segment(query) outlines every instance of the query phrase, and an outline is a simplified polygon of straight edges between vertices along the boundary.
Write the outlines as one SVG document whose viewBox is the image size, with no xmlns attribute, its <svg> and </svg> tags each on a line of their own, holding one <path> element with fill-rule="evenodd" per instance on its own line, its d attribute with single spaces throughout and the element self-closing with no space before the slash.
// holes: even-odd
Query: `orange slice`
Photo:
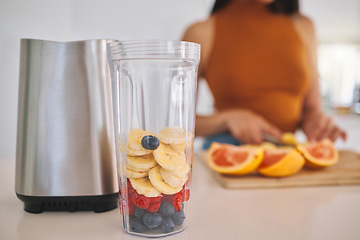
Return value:
<svg viewBox="0 0 360 240">
<path fill-rule="evenodd" d="M 306 143 L 299 145 L 298 144 L 297 150 L 303 155 L 306 160 L 305 164 L 307 167 L 318 168 L 328 167 L 337 163 L 339 159 L 339 155 L 338 151 L 333 144 L 331 140 L 326 138 L 321 141 L 313 143 Z"/>
<path fill-rule="evenodd" d="M 272 177 L 282 177 L 292 175 L 300 171 L 304 164 L 305 160 L 301 154 L 294 149 L 293 150 L 289 149 L 269 149 L 264 151 L 264 158 L 257 171 L 261 174 L 265 176 Z"/>
<path fill-rule="evenodd" d="M 268 142 L 266 142 L 266 141 L 262 143 L 258 146 L 264 150 L 271 149 L 276 149 L 277 147 L 274 143 Z"/>
<path fill-rule="evenodd" d="M 294 134 L 290 132 L 286 132 L 282 134 L 281 141 L 286 144 L 290 145 L 294 145 L 295 147 L 298 143 L 298 142 Z"/>
<path fill-rule="evenodd" d="M 215 171 L 223 174 L 236 175 L 244 175 L 252 172 L 257 169 L 262 160 L 263 156 L 263 151 L 261 148 L 236 146 L 228 144 L 222 144 L 214 142 L 209 148 L 208 157 L 208 163 L 209 167 Z"/>
</svg>

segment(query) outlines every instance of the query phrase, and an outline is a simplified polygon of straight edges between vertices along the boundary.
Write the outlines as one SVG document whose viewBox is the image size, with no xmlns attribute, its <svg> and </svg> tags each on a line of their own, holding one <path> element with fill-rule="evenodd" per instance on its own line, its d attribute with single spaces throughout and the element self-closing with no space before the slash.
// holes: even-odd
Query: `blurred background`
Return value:
<svg viewBox="0 0 360 240">
<path fill-rule="evenodd" d="M 19 66 L 20 38 L 32 38 L 59 41 L 72 41 L 90 39 L 116 39 L 120 40 L 151 39 L 179 40 L 187 27 L 192 23 L 203 19 L 207 17 L 213 5 L 213 0 L 130 0 L 66 0 L 58 1 L 36 0 L 0 0 L 0 148 L 0 160 L 15 160 Z M 318 52 L 321 87 L 321 92 L 324 99 L 324 107 L 326 111 L 344 114 L 360 113 L 360 0 L 300 0 L 300 6 L 301 12 L 311 18 L 315 24 L 319 42 Z M 199 85 L 199 93 L 198 112 L 204 114 L 212 112 L 212 99 L 203 81 Z"/>
</svg>

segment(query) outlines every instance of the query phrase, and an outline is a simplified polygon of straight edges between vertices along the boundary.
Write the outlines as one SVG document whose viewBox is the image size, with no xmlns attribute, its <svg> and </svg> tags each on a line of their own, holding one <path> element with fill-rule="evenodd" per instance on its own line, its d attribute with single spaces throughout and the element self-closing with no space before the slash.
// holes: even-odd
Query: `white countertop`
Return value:
<svg viewBox="0 0 360 240">
<path fill-rule="evenodd" d="M 204 164 L 194 159 L 193 182 L 190 201 L 189 226 L 185 231 L 168 237 L 165 239 L 219 239 L 223 240 L 234 239 L 256 239 L 295 240 L 299 239 L 330 240 L 360 240 L 360 185 L 354 186 L 346 186 L 272 189 L 228 190 L 223 188 L 216 182 L 211 173 Z M 28 240 L 57 239 L 61 240 L 84 239 L 88 240 L 97 239 L 115 240 L 124 239 L 145 239 L 124 233 L 121 226 L 119 209 L 103 213 L 83 212 L 46 212 L 39 214 L 26 213 L 23 209 L 23 203 L 15 197 L 14 184 L 15 160 L 0 160 L 0 240 L 24 239 Z M 352 149 L 360 152 L 360 117 L 338 117 L 349 132 L 349 142 L 340 144 L 341 149 Z"/>
</svg>

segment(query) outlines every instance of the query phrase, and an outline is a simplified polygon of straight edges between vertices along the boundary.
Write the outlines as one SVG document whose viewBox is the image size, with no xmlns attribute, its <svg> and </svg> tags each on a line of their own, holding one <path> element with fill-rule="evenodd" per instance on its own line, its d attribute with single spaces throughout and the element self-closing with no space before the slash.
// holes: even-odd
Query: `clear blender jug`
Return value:
<svg viewBox="0 0 360 240">
<path fill-rule="evenodd" d="M 194 129 L 195 121 L 196 80 L 200 54 L 200 44 L 180 41 L 126 41 L 124 42 L 112 42 L 107 45 L 112 82 L 113 108 L 120 194 L 120 209 L 122 216 L 124 230 L 129 233 L 149 237 L 162 237 L 182 231 L 186 227 L 188 216 L 193 150 Z"/>
</svg>

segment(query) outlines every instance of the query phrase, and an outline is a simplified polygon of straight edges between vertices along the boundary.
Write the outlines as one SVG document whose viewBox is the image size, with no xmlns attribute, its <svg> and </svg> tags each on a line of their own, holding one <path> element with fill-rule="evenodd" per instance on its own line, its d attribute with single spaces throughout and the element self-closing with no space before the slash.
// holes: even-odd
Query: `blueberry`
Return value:
<svg viewBox="0 0 360 240">
<path fill-rule="evenodd" d="M 171 217 L 175 225 L 178 226 L 183 224 L 185 218 L 184 209 L 183 207 L 179 212 L 175 212 L 175 214 Z"/>
<path fill-rule="evenodd" d="M 155 136 L 151 135 L 147 135 L 142 138 L 141 143 L 142 147 L 149 150 L 154 150 L 158 148 L 160 143 L 158 138 Z"/>
<path fill-rule="evenodd" d="M 165 217 L 161 225 L 161 229 L 163 233 L 169 233 L 173 231 L 175 227 L 175 225 L 171 217 Z"/>
<path fill-rule="evenodd" d="M 130 216 L 129 221 L 129 223 L 131 231 L 139 233 L 141 233 L 147 230 L 147 228 L 142 222 L 140 219 L 132 216 Z"/>
<path fill-rule="evenodd" d="M 175 213 L 175 209 L 172 203 L 165 201 L 164 200 L 160 206 L 159 211 L 159 213 L 164 217 L 168 217 L 174 214 Z"/>
<path fill-rule="evenodd" d="M 133 214 L 135 216 L 138 218 L 140 218 L 146 213 L 146 209 L 142 209 L 138 207 L 136 207 Z"/>
<path fill-rule="evenodd" d="M 163 220 L 162 216 L 158 213 L 155 212 L 155 213 L 146 212 L 143 217 L 143 223 L 148 227 L 152 229 L 157 227 L 161 224 Z"/>
</svg>

